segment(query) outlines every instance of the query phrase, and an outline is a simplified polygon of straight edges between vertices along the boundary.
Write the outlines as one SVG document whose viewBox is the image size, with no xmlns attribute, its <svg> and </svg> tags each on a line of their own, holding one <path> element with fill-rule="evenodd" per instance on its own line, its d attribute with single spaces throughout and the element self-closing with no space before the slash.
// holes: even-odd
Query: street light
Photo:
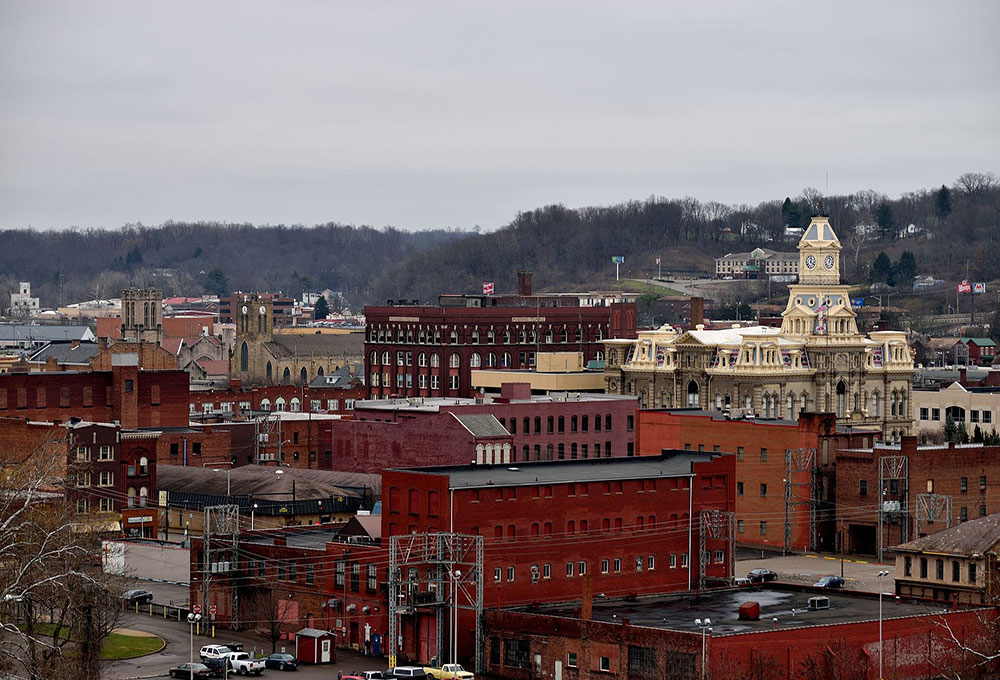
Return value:
<svg viewBox="0 0 1000 680">
<path fill-rule="evenodd" d="M 879 674 L 878 676 L 879 680 L 883 680 L 883 608 L 882 603 L 883 589 L 881 585 L 881 579 L 889 575 L 890 571 L 883 570 L 878 572 L 877 576 L 879 585 Z"/>
<path fill-rule="evenodd" d="M 201 614 L 197 614 L 189 613 L 187 617 L 190 631 L 190 664 L 189 668 L 190 672 L 190 679 L 194 680 L 193 649 L 193 633 L 195 624 L 199 622 L 202 618 Z"/>
<path fill-rule="evenodd" d="M 702 669 L 701 676 L 703 680 L 706 678 L 707 671 L 706 660 L 706 634 L 712 631 L 711 625 L 711 621 L 709 618 L 701 619 L 699 618 L 695 620 L 695 625 L 702 630 Z"/>
<path fill-rule="evenodd" d="M 458 584 L 461 577 L 461 571 L 456 569 L 452 574 L 454 579 L 452 588 L 453 608 L 452 642 L 451 659 L 452 664 L 457 664 L 457 641 L 458 633 L 457 629 L 458 607 Z M 457 678 L 457 668 L 453 668 L 453 677 Z"/>
<path fill-rule="evenodd" d="M 228 465 L 229 467 L 225 469 L 227 476 L 227 497 L 231 495 L 231 470 L 233 465 L 233 461 L 225 461 L 221 462 L 202 463 L 203 468 L 204 467 L 222 465 Z M 220 468 L 212 467 L 213 471 L 222 471 Z"/>
<path fill-rule="evenodd" d="M 251 511 L 251 531 L 255 530 L 254 529 L 254 515 L 255 511 L 258 507 L 258 505 L 255 501 L 252 506 Z"/>
</svg>

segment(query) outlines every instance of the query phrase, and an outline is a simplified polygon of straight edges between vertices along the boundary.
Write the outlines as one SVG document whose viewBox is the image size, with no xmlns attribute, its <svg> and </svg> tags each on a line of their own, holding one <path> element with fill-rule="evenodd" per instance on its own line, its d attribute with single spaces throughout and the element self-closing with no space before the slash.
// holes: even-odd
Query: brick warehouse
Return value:
<svg viewBox="0 0 1000 680">
<path fill-rule="evenodd" d="M 604 306 L 582 306 L 579 297 L 531 294 L 529 273 L 521 273 L 518 296 L 441 296 L 442 306 L 395 305 L 364 307 L 367 324 L 364 352 L 368 391 L 371 397 L 405 396 L 472 397 L 471 369 L 526 369 L 534 367 L 537 352 L 582 352 L 585 362 L 604 359 L 602 340 L 610 338 L 636 338 L 636 305 L 632 302 L 613 302 Z"/>
<path fill-rule="evenodd" d="M 623 677 L 662 680 L 793 678 L 800 680 L 829 680 L 833 678 L 879 680 L 879 632 L 883 637 L 883 677 L 904 680 L 944 677 L 992 677 L 997 661 L 984 664 L 970 651 L 964 653 L 949 633 L 975 651 L 996 650 L 993 631 L 998 609 L 959 610 L 933 609 L 920 602 L 894 598 L 886 607 L 881 625 L 878 599 L 869 594 L 829 594 L 830 608 L 810 611 L 807 599 L 819 593 L 809 588 L 802 592 L 768 588 L 715 592 L 697 601 L 662 597 L 627 601 L 595 600 L 517 610 L 491 610 L 485 611 L 487 676 L 506 679 Z M 760 619 L 736 619 L 737 606 L 748 600 L 760 600 Z M 704 638 L 694 619 L 711 618 L 712 628 Z"/>
<path fill-rule="evenodd" d="M 835 521 L 835 465 L 841 448 L 866 447 L 881 435 L 876 431 L 838 427 L 834 414 L 800 413 L 798 421 L 776 420 L 729 420 L 722 413 L 688 409 L 640 410 L 638 445 L 639 455 L 656 455 L 663 449 L 686 449 L 736 453 L 737 542 L 745 544 L 803 550 L 810 548 L 832 550 L 837 547 L 839 525 Z M 793 467 L 790 478 L 786 466 L 786 451 L 791 449 L 810 449 L 815 451 L 816 487 L 811 486 L 812 471 Z M 786 501 L 784 479 L 793 479 L 789 491 L 792 496 L 789 515 L 790 543 L 785 546 Z M 810 546 L 809 502 L 816 506 L 816 545 Z"/>
<path fill-rule="evenodd" d="M 548 395 L 532 395 L 527 383 L 503 383 L 500 397 L 487 396 L 476 399 L 427 398 L 372 400 L 356 403 L 354 417 L 359 420 L 387 420 L 398 422 L 431 418 L 435 413 L 476 414 L 491 414 L 513 438 L 512 461 L 528 461 L 630 456 L 634 454 L 636 397 L 580 393 L 555 393 Z"/>
<path fill-rule="evenodd" d="M 346 618 L 339 616 L 353 641 L 352 622 L 386 631 L 386 590 L 389 537 L 419 532 L 448 531 L 484 536 L 484 601 L 487 607 L 564 600 L 579 595 L 583 576 L 590 575 L 596 588 L 611 597 L 696 589 L 699 581 L 699 512 L 704 509 L 734 509 L 734 457 L 678 451 L 659 457 L 523 464 L 512 470 L 505 466 L 467 466 L 384 471 L 383 476 L 383 512 L 379 536 L 367 544 L 314 535 L 300 540 L 284 532 L 268 531 L 263 542 L 274 547 L 263 549 L 241 539 L 238 583 L 254 559 L 258 571 L 262 560 L 280 557 L 296 563 L 295 575 L 266 572 L 299 614 L 288 629 L 327 614 L 319 603 L 333 598 L 343 603 Z M 414 593 L 416 608 L 401 618 L 404 657 L 425 661 L 435 654 L 436 607 L 428 603 L 428 585 L 422 584 L 421 595 Z M 705 566 L 708 578 L 726 579 L 733 560 L 725 541 L 709 541 L 706 546 L 712 563 Z M 209 603 L 219 603 L 220 623 L 226 623 L 232 600 L 230 589 L 210 586 Z M 463 658 L 472 655 L 471 640 L 462 632 L 460 643 Z M 192 601 L 201 601 L 201 586 L 192 580 Z M 311 588 L 303 586 L 309 563 L 314 565 Z M 467 631 L 472 625 L 462 619 L 458 630 Z M 273 543 L 287 537 L 284 547 Z"/>
<path fill-rule="evenodd" d="M 1000 447 L 977 444 L 961 445 L 917 446 L 917 437 L 905 437 L 896 445 L 877 444 L 874 448 L 843 450 L 837 456 L 837 521 L 845 526 L 846 548 L 850 551 L 871 554 L 892 546 L 947 527 L 947 508 L 950 504 L 952 524 L 1000 511 Z M 879 513 L 880 490 L 888 505 L 885 512 Z"/>
<path fill-rule="evenodd" d="M 173 426 L 186 426 L 188 422 L 188 373 L 179 370 L 147 371 L 138 369 L 136 354 L 116 354 L 111 371 L 78 372 L 8 373 L 0 375 L 0 417 L 12 417 L 43 421 L 66 420 L 74 417 L 93 422 L 119 421 L 125 428 Z"/>
</svg>

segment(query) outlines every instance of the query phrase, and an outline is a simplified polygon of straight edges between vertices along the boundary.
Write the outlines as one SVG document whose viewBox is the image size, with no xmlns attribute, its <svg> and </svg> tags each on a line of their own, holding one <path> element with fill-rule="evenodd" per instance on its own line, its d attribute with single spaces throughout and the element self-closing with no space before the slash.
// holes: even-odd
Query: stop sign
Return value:
<svg viewBox="0 0 1000 680">
<path fill-rule="evenodd" d="M 196 604 L 192 606 L 192 612 L 195 614 L 200 614 L 202 610 L 201 606 L 197 604 Z"/>
<path fill-rule="evenodd" d="M 217 612 L 217 607 L 215 604 L 211 604 L 213 605 L 210 605 L 209 610 L 210 613 L 213 617 Z"/>
</svg>

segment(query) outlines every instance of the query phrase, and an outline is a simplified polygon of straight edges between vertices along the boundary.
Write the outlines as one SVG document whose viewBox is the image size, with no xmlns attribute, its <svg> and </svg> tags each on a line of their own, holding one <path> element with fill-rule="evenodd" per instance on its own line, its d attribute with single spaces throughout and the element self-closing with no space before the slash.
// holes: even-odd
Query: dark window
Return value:
<svg viewBox="0 0 1000 680">
<path fill-rule="evenodd" d="M 134 381 L 131 379 L 126 379 L 125 382 L 125 390 L 126 392 L 130 392 L 134 390 Z"/>
<path fill-rule="evenodd" d="M 656 649 L 629 645 L 628 650 L 628 677 L 641 678 L 659 678 L 657 663 Z"/>
<path fill-rule="evenodd" d="M 935 559 L 936 573 L 936 580 L 944 580 L 944 561 L 941 559 Z"/>
<path fill-rule="evenodd" d="M 737 482 L 737 495 L 739 496 L 743 496 L 744 494 L 744 483 L 742 482 Z"/>
<path fill-rule="evenodd" d="M 928 575 L 928 568 L 927 559 L 921 556 L 920 561 L 920 578 L 926 579 Z"/>
<path fill-rule="evenodd" d="M 868 484 L 867 480 L 860 480 L 860 488 L 859 490 L 860 496 L 867 496 L 868 492 Z"/>
<path fill-rule="evenodd" d="M 761 483 L 760 486 L 760 496 L 762 497 L 766 497 L 767 495 L 767 484 L 765 483 Z"/>
<path fill-rule="evenodd" d="M 490 638 L 490 655 L 489 664 L 496 666 L 500 665 L 501 651 L 501 645 L 500 638 L 494 636 Z"/>
<path fill-rule="evenodd" d="M 975 584 L 977 579 L 977 564 L 973 562 L 968 564 L 968 571 L 969 583 Z"/>
<path fill-rule="evenodd" d="M 909 555 L 904 558 L 904 576 L 908 577 L 912 575 L 912 559 Z"/>
<path fill-rule="evenodd" d="M 517 668 L 530 668 L 530 646 L 528 640 L 514 639 L 507 638 L 504 642 L 504 665 Z"/>
<path fill-rule="evenodd" d="M 628 415 L 627 418 L 627 430 L 630 431 L 634 430 L 634 415 Z"/>
<path fill-rule="evenodd" d="M 960 582 L 960 563 L 956 560 L 952 560 L 952 582 Z"/>
<path fill-rule="evenodd" d="M 987 480 L 986 476 L 981 476 L 980 478 L 979 485 L 980 491 L 985 491 L 987 487 Z"/>
<path fill-rule="evenodd" d="M 549 434 L 553 433 L 554 429 L 554 416 L 547 416 L 547 427 L 546 432 Z"/>
<path fill-rule="evenodd" d="M 966 493 L 968 489 L 968 478 L 966 477 L 962 477 L 960 481 L 960 490 L 962 493 Z"/>
<path fill-rule="evenodd" d="M 559 434 L 565 432 L 565 416 L 559 416 L 558 419 L 558 425 L 557 425 Z"/>
</svg>

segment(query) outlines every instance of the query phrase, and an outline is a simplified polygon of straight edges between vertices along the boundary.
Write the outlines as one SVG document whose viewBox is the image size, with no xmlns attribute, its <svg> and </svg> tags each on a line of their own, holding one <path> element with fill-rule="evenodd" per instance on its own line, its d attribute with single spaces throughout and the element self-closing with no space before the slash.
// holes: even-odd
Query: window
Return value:
<svg viewBox="0 0 1000 680">
<path fill-rule="evenodd" d="M 970 415 L 970 423 L 979 423 L 980 419 L 980 410 L 971 410 Z"/>
<path fill-rule="evenodd" d="M 507 569 L 507 581 L 512 583 L 515 579 L 515 567 L 510 565 Z"/>
<path fill-rule="evenodd" d="M 965 522 L 968 518 L 968 514 L 967 507 L 963 506 L 960 510 L 960 521 Z"/>
<path fill-rule="evenodd" d="M 99 454 L 98 461 L 109 461 L 113 460 L 112 446 L 101 445 L 99 449 Z"/>
<path fill-rule="evenodd" d="M 868 492 L 868 484 L 867 480 L 860 480 L 860 485 L 859 492 L 860 496 L 867 496 Z"/>
<path fill-rule="evenodd" d="M 919 419 L 923 421 L 929 420 L 929 408 L 925 407 L 921 407 L 919 410 Z"/>
<path fill-rule="evenodd" d="M 974 561 L 968 564 L 968 579 L 969 583 L 974 584 L 977 582 L 977 565 Z"/>
<path fill-rule="evenodd" d="M 335 562 L 335 586 L 343 588 L 345 584 L 346 564 L 342 561 Z"/>
<path fill-rule="evenodd" d="M 744 447 L 740 446 L 741 447 L 737 447 L 737 460 L 741 461 L 744 460 Z"/>
<path fill-rule="evenodd" d="M 909 577 L 912 575 L 912 557 L 906 556 L 904 559 L 904 576 Z"/>
<path fill-rule="evenodd" d="M 76 483 L 77 487 L 89 487 L 91 484 L 91 472 L 81 472 L 76 475 Z"/>
<path fill-rule="evenodd" d="M 76 513 L 81 514 L 89 512 L 89 499 L 82 498 L 77 500 L 76 507 Z"/>
<path fill-rule="evenodd" d="M 376 592 L 378 588 L 377 571 L 377 565 L 373 564 L 366 565 L 366 590 L 369 592 Z"/>
<path fill-rule="evenodd" d="M 767 522 L 765 521 L 761 521 L 759 525 L 759 532 L 761 536 L 766 536 L 767 534 Z"/>
<path fill-rule="evenodd" d="M 944 580 L 944 563 L 943 559 L 935 559 L 936 575 L 936 580 Z"/>
<path fill-rule="evenodd" d="M 568 562 L 566 565 L 566 577 L 574 577 L 575 566 L 573 562 Z"/>
<path fill-rule="evenodd" d="M 502 579 L 502 568 L 498 567 L 497 566 L 494 570 L 494 582 L 500 582 Z"/>
<path fill-rule="evenodd" d="M 615 558 L 614 561 L 614 573 L 620 573 L 621 571 L 622 563 L 620 558 Z"/>
<path fill-rule="evenodd" d="M 602 559 L 601 564 L 601 573 L 606 575 L 609 571 L 609 560 L 607 559 Z"/>
<path fill-rule="evenodd" d="M 687 568 L 689 563 L 688 560 L 688 553 L 682 553 L 681 556 L 681 568 Z"/>
<path fill-rule="evenodd" d="M 637 556 L 635 560 L 635 572 L 639 572 L 643 571 L 644 560 L 643 556 Z"/>
<path fill-rule="evenodd" d="M 578 575 L 582 576 L 587 574 L 587 561 L 578 561 Z"/>
<path fill-rule="evenodd" d="M 545 579 L 551 579 L 551 564 L 545 563 L 542 568 L 542 577 Z"/>
<path fill-rule="evenodd" d="M 350 587 L 352 591 L 360 591 L 360 564 L 356 562 L 351 562 L 350 583 Z"/>
<path fill-rule="evenodd" d="M 760 461 L 763 462 L 767 462 L 767 449 L 765 448 L 761 448 L 760 455 Z"/>
<path fill-rule="evenodd" d="M 578 664 L 578 658 L 576 652 L 567 652 L 567 667 L 576 668 Z"/>
<path fill-rule="evenodd" d="M 99 512 L 113 512 L 114 508 L 112 499 L 108 498 L 99 498 Z"/>
<path fill-rule="evenodd" d="M 744 533 L 744 520 L 740 519 L 738 520 L 737 521 L 737 532 L 740 533 Z"/>
<path fill-rule="evenodd" d="M 952 560 L 952 582 L 960 582 L 960 563 L 956 560 Z"/>
<path fill-rule="evenodd" d="M 101 471 L 99 475 L 99 479 L 98 486 L 113 486 L 114 482 L 114 473 L 111 471 Z"/>
<path fill-rule="evenodd" d="M 979 483 L 979 487 L 980 491 L 986 491 L 987 485 L 987 480 L 986 476 L 980 476 Z"/>
<path fill-rule="evenodd" d="M 921 556 L 920 561 L 920 578 L 926 579 L 928 576 L 928 568 L 927 559 Z"/>
<path fill-rule="evenodd" d="M 960 481 L 960 490 L 962 493 L 966 493 L 968 489 L 968 478 L 966 477 L 962 477 Z"/>
<path fill-rule="evenodd" d="M 982 413 L 982 421 L 984 424 L 988 424 L 992 423 L 992 412 L 983 410 Z"/>
<path fill-rule="evenodd" d="M 599 664 L 600 664 L 600 670 L 610 672 L 610 658 L 606 656 L 601 656 Z"/>
<path fill-rule="evenodd" d="M 767 495 L 767 484 L 765 483 L 761 483 L 760 486 L 760 496 L 762 497 L 766 497 Z"/>
<path fill-rule="evenodd" d="M 81 447 L 83 446 L 77 448 L 77 455 L 76 459 L 79 461 L 91 461 L 91 452 L 89 447 Z"/>
<path fill-rule="evenodd" d="M 743 496 L 744 494 L 744 483 L 742 482 L 737 482 L 737 495 L 739 496 Z"/>
<path fill-rule="evenodd" d="M 714 561 L 716 564 L 725 563 L 725 554 L 723 550 L 715 550 Z"/>
<path fill-rule="evenodd" d="M 628 415 L 626 419 L 627 425 L 627 431 L 633 431 L 634 429 L 634 415 Z"/>
</svg>

